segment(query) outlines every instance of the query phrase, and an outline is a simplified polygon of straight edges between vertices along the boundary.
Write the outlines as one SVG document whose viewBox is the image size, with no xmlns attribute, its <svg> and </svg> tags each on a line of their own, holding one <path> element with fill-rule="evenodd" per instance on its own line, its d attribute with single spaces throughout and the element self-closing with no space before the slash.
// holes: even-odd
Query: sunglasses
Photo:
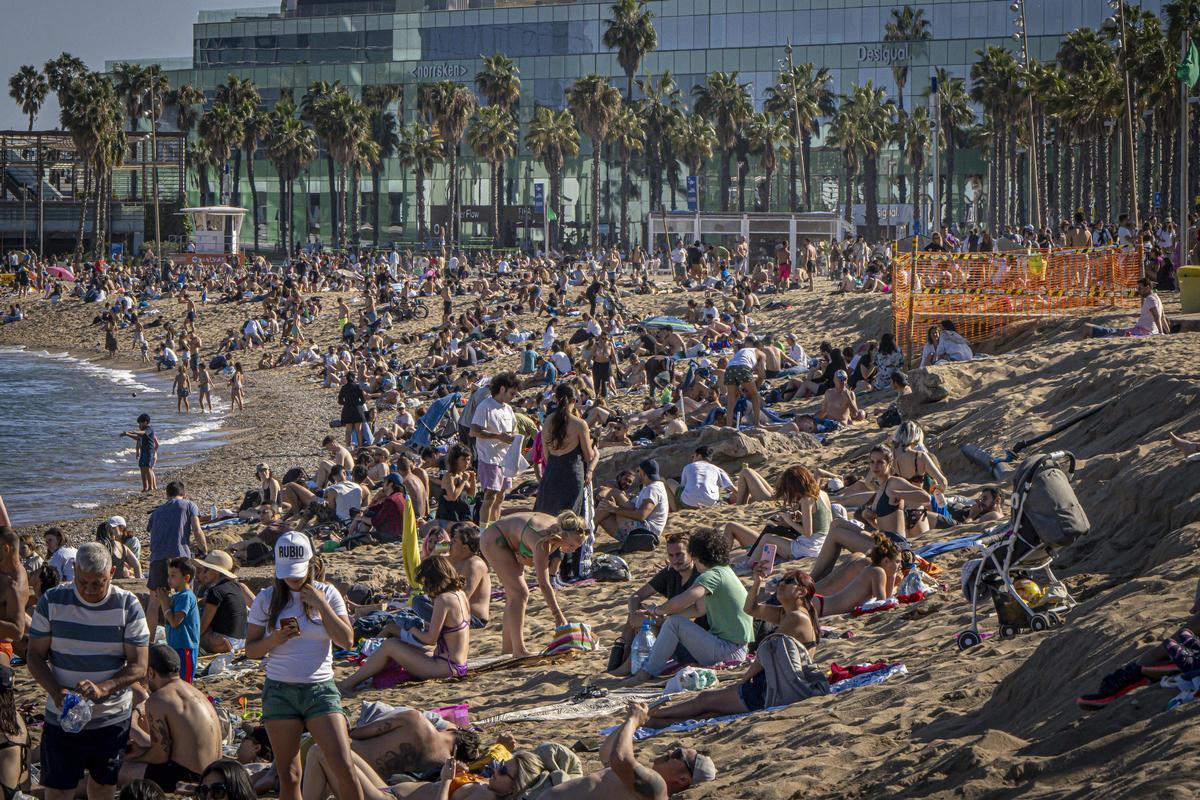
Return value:
<svg viewBox="0 0 1200 800">
<path fill-rule="evenodd" d="M 674 760 L 678 760 L 682 762 L 688 770 L 689 774 L 693 773 L 695 768 L 695 757 L 689 762 L 682 747 L 677 747 L 670 752 L 670 757 Z"/>
<path fill-rule="evenodd" d="M 205 784 L 201 783 L 195 787 L 195 796 L 201 800 L 206 800 L 211 797 L 214 800 L 225 800 L 228 796 L 228 787 L 223 783 Z"/>
<path fill-rule="evenodd" d="M 796 576 L 793 575 L 782 578 L 779 582 L 780 585 L 787 584 L 798 585 L 799 581 Z"/>
</svg>

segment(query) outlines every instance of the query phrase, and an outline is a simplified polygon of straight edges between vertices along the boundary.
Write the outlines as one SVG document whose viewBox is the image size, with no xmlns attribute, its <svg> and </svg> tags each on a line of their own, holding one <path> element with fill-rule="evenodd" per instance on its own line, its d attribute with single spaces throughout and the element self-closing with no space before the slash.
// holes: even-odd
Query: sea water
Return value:
<svg viewBox="0 0 1200 800">
<path fill-rule="evenodd" d="M 222 443 L 218 432 L 229 403 L 214 397 L 212 414 L 200 414 L 198 393 L 193 385 L 191 414 L 177 414 L 175 398 L 170 391 L 172 373 L 128 370 L 53 352 L 0 346 L 0 493 L 15 524 L 31 524 L 87 516 L 91 510 L 123 493 L 140 491 L 141 485 L 133 440 L 120 434 L 137 428 L 136 417 L 147 412 L 161 444 L 156 468 L 160 488 L 165 486 L 164 472 L 196 460 L 202 452 Z M 220 375 L 213 375 L 214 386 L 224 384 Z"/>
</svg>

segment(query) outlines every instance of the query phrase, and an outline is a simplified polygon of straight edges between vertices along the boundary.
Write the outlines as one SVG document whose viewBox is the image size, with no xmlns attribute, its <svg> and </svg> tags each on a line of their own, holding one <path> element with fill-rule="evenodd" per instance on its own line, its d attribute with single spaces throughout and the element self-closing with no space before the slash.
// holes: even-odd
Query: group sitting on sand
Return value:
<svg viewBox="0 0 1200 800">
<path fill-rule="evenodd" d="M 242 409 L 255 364 L 320 397 L 335 417 L 319 433 L 294 436 L 266 462 L 241 465 L 242 485 L 203 513 L 181 481 L 172 479 L 144 529 L 115 516 L 75 548 L 58 528 L 47 530 L 45 564 L 0 516 L 0 733 L 14 746 L 0 750 L 0 778 L 7 797 L 28 779 L 30 731 L 23 723 L 6 728 L 19 652 L 46 698 L 40 781 L 49 800 L 148 782 L 207 800 L 275 793 L 287 800 L 422 798 L 663 798 L 718 777 L 714 760 L 691 746 L 672 746 L 645 765 L 633 748 L 637 729 L 759 711 L 830 693 L 829 679 L 816 662 L 824 628 L 895 605 L 907 581 L 926 587 L 932 566 L 915 552 L 933 532 L 965 525 L 971 535 L 1006 519 L 1007 498 L 1000 486 L 955 487 L 920 424 L 900 414 L 909 386 L 905 357 L 890 331 L 863 341 L 812 341 L 768 323 L 772 297 L 831 273 L 847 291 L 870 293 L 892 286 L 888 257 L 835 266 L 809 241 L 794 267 L 785 246 L 756 266 L 743 241 L 725 256 L 679 245 L 663 255 L 675 285 L 657 285 L 647 253 L 626 264 L 618 252 L 580 259 L 461 253 L 305 254 L 283 265 L 158 266 L 122 264 L 87 274 L 78 299 L 100 301 L 105 349 L 155 351 L 179 413 L 212 408 L 212 384 L 224 374 L 233 408 Z M 652 706 L 633 701 L 599 750 L 600 769 L 588 774 L 574 751 L 554 741 L 520 747 L 511 735 L 485 739 L 451 714 L 366 700 L 353 727 L 346 706 L 369 691 L 416 701 L 410 682 L 485 682 L 484 665 L 521 669 L 536 658 L 594 650 L 613 627 L 605 684 L 657 687 L 682 668 L 742 671 L 717 688 Z M 198 682 L 239 660 L 258 661 L 261 723 L 231 733 Z M 1169 643 L 1109 676 L 1080 705 L 1097 708 L 1144 682 L 1182 647 L 1200 656 L 1195 618 Z M 603 574 L 636 572 L 666 560 L 620 607 L 579 612 L 577 599 Z M 949 318 L 928 330 L 921 366 L 972 359 L 972 345 Z M 624 303 L 635 295 L 695 291 L 682 317 L 639 323 Z M 145 493 L 157 491 L 158 440 L 145 413 L 131 431 Z M 792 449 L 749 466 L 722 446 L 741 431 L 787 441 Z M 1169 330 L 1151 289 L 1142 285 L 1143 317 L 1132 336 Z M 344 563 L 388 572 L 386 587 L 344 585 Z M 817 447 L 841 437 L 856 443 L 842 464 Z M 72 710 L 87 702 L 92 720 L 77 728 Z M 1200 444 L 1176 438 L 1185 456 L 1200 452 Z M 257 592 L 247 570 L 269 569 Z M 222 759 L 224 748 L 240 737 L 236 759 Z M 124 586 L 145 580 L 145 601 Z M 481 659 L 495 641 L 503 660 Z M 882 432 L 867 417 L 894 418 Z"/>
</svg>

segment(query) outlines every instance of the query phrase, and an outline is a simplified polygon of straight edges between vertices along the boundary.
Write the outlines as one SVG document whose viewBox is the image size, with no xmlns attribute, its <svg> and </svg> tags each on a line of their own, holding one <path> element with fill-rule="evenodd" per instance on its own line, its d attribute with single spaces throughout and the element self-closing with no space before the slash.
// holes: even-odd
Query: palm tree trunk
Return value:
<svg viewBox="0 0 1200 800">
<path fill-rule="evenodd" d="M 234 151 L 233 181 L 232 186 L 232 205 L 240 206 L 240 179 L 242 155 L 242 150 L 239 148 Z"/>
<path fill-rule="evenodd" d="M 378 163 L 372 167 L 372 193 L 373 201 L 372 222 L 374 231 L 373 234 L 373 243 L 375 248 L 378 248 L 380 244 L 380 221 L 381 217 L 380 213 L 381 195 L 381 174 L 382 166 Z"/>
<path fill-rule="evenodd" d="M 765 179 L 763 191 L 763 207 L 765 212 L 770 212 L 771 208 L 772 182 L 774 171 L 773 169 L 765 169 Z"/>
<path fill-rule="evenodd" d="M 499 246 L 500 238 L 500 196 L 499 177 L 502 166 L 502 162 L 492 162 L 492 192 L 493 214 L 493 229 L 492 236 L 493 246 Z"/>
<path fill-rule="evenodd" d="M 1017 178 L 1014 182 L 1016 199 L 1017 221 L 1022 223 L 1030 219 L 1026 197 L 1028 180 L 1028 159 L 1031 155 L 1027 152 L 1018 156 L 1018 167 Z"/>
<path fill-rule="evenodd" d="M 720 190 L 721 194 L 720 203 L 720 208 L 722 212 L 729 212 L 728 201 L 729 188 L 731 184 L 731 168 L 730 161 L 733 155 L 732 150 L 727 150 L 723 152 L 721 165 L 720 178 Z M 674 207 L 674 195 L 672 198 Z"/>
<path fill-rule="evenodd" d="M 551 207 L 554 211 L 556 218 L 550 222 L 548 228 L 549 240 L 544 245 L 548 253 L 553 243 L 557 241 L 558 235 L 562 221 L 560 205 L 561 187 L 561 169 L 556 169 L 550 174 L 551 188 Z"/>
<path fill-rule="evenodd" d="M 251 222 L 253 226 L 253 239 L 255 252 L 258 252 L 260 248 L 260 237 L 258 219 L 258 211 L 259 207 L 258 194 L 254 170 L 254 151 L 251 149 L 247 150 L 246 163 L 247 176 L 250 188 L 252 201 L 251 218 Z"/>
<path fill-rule="evenodd" d="M 877 241 L 879 237 L 878 199 L 878 172 L 877 155 L 873 153 L 867 156 L 865 160 L 864 198 L 865 204 L 865 218 L 868 240 L 872 242 Z"/>
<path fill-rule="evenodd" d="M 995 234 L 997 217 L 996 187 L 997 179 L 998 147 L 996 139 L 993 135 L 991 147 L 991 157 L 988 162 L 986 199 L 987 203 L 987 228 Z"/>
<path fill-rule="evenodd" d="M 361 166 L 356 162 L 351 173 L 352 180 L 350 201 L 351 205 L 350 215 L 351 227 L 349 235 L 356 248 L 360 243 L 360 200 Z"/>
<path fill-rule="evenodd" d="M 662 187 L 661 164 L 661 154 L 658 146 L 647 143 L 646 152 L 646 164 L 649 181 L 649 208 L 652 213 L 662 207 Z"/>
<path fill-rule="evenodd" d="M 289 227 L 290 215 L 288 201 L 288 181 L 281 170 L 277 173 L 280 199 L 279 214 L 279 232 L 284 245 L 283 249 L 285 257 L 291 258 L 291 241 Z"/>
<path fill-rule="evenodd" d="M 1016 218 L 1017 208 L 1017 196 L 1020 190 L 1020 185 L 1017 164 L 1019 160 L 1017 152 L 1018 141 L 1017 136 L 1017 125 L 1011 125 L 1007 147 L 1007 157 L 1009 178 L 1008 185 L 1009 192 L 1008 207 L 1009 214 L 1008 219 L 1008 225 L 1015 225 L 1023 221 Z"/>
<path fill-rule="evenodd" d="M 631 184 L 629 177 L 631 158 L 623 159 L 620 189 L 620 229 L 619 240 L 622 247 L 629 248 L 628 207 L 629 192 Z"/>
<path fill-rule="evenodd" d="M 1138 177 L 1139 188 L 1138 193 L 1141 203 L 1140 211 L 1142 220 L 1149 217 L 1153 206 L 1151 201 L 1152 173 L 1154 160 L 1153 155 L 1156 151 L 1156 134 L 1155 117 L 1153 114 L 1145 118 L 1141 151 L 1143 157 L 1142 162 L 1141 173 Z"/>
<path fill-rule="evenodd" d="M 1095 150 L 1094 137 L 1090 136 L 1083 144 L 1083 167 L 1082 186 L 1083 192 L 1082 203 L 1085 215 L 1088 219 L 1092 219 L 1095 208 L 1094 204 L 1095 194 Z"/>
<path fill-rule="evenodd" d="M 347 171 L 347 165 L 339 165 L 337 178 L 340 189 L 338 193 L 339 209 L 339 221 L 337 241 L 344 248 L 347 244 L 347 228 L 346 223 L 347 215 L 347 186 L 348 182 Z"/>
<path fill-rule="evenodd" d="M 802 144 L 801 149 L 802 161 L 801 170 L 803 174 L 804 185 L 805 211 L 813 211 L 813 204 L 811 190 L 812 185 L 811 166 L 811 150 L 812 136 L 810 132 L 804 131 L 802 138 Z"/>
<path fill-rule="evenodd" d="M 738 204 L 740 214 L 745 212 L 745 185 L 746 179 L 749 169 L 748 158 L 745 162 L 739 158 L 737 162 L 738 170 L 738 187 L 739 191 Z"/>
<path fill-rule="evenodd" d="M 594 140 L 593 145 L 592 170 L 592 209 L 590 231 L 590 239 L 592 248 L 599 248 L 600 196 L 600 171 L 601 143 Z"/>
<path fill-rule="evenodd" d="M 83 180 L 83 190 L 82 197 L 77 199 L 79 203 L 79 215 L 74 252 L 74 261 L 78 264 L 82 259 L 84 235 L 88 202 L 88 197 L 90 189 L 90 167 L 85 166 Z"/>
<path fill-rule="evenodd" d="M 955 206 L 953 198 L 955 183 L 955 169 L 956 153 L 954 132 L 949 129 L 945 129 L 947 144 L 945 149 L 946 161 L 946 171 L 945 176 L 946 184 L 944 193 L 945 199 L 945 220 L 950 221 L 955 220 Z M 914 176 L 914 186 L 918 187 L 914 192 L 920 192 L 918 178 Z"/>
<path fill-rule="evenodd" d="M 1037 149 L 1036 176 L 1038 191 L 1039 206 L 1037 215 L 1040 222 L 1044 225 L 1048 224 L 1047 213 L 1049 206 L 1050 192 L 1048 182 L 1048 161 L 1050 150 L 1047 134 L 1045 112 L 1039 105 L 1035 123 L 1036 129 L 1036 140 L 1040 145 Z"/>
<path fill-rule="evenodd" d="M 416 173 L 416 196 L 418 232 L 418 236 L 422 246 L 427 237 L 427 232 L 425 218 L 425 173 L 423 168 L 418 166 Z"/>
<path fill-rule="evenodd" d="M 846 188 L 844 206 L 844 212 L 845 220 L 848 225 L 853 226 L 853 213 L 852 209 L 853 201 L 853 181 L 854 177 L 849 158 L 846 157 L 845 175 L 846 179 Z"/>
<path fill-rule="evenodd" d="M 993 136 L 996 141 L 997 150 L 996 167 L 996 192 L 995 196 L 996 212 L 996 233 L 1001 226 L 1007 224 L 1007 183 L 1008 179 L 1007 172 L 1007 138 L 1002 130 L 994 132 Z"/>
<path fill-rule="evenodd" d="M 457 147 L 451 147 L 449 151 L 449 166 L 448 175 L 449 181 L 447 194 L 449 229 L 447 239 L 453 245 L 457 244 L 458 240 L 457 197 L 458 192 L 457 169 Z"/>
<path fill-rule="evenodd" d="M 1160 181 L 1160 190 L 1163 201 L 1165 207 L 1175 213 L 1180 207 L 1178 203 L 1177 188 L 1179 184 L 1176 173 L 1177 167 L 1174 160 L 1175 140 L 1176 133 L 1173 127 L 1160 121 L 1159 128 L 1160 132 L 1160 162 L 1161 166 Z"/>
<path fill-rule="evenodd" d="M 326 164 L 329 183 L 330 212 L 331 220 L 331 242 L 336 242 L 338 239 L 339 225 L 339 204 L 337 186 L 337 171 L 335 163 L 331 155 L 327 154 Z"/>
</svg>

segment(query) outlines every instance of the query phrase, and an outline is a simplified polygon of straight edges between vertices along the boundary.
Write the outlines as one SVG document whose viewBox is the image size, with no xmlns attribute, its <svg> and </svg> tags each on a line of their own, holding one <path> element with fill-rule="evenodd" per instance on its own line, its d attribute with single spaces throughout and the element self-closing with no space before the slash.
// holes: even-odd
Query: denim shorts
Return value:
<svg viewBox="0 0 1200 800">
<path fill-rule="evenodd" d="M 266 678 L 262 695 L 263 721 L 278 720 L 305 720 L 336 713 L 345 714 L 340 693 L 333 679 L 314 683 L 288 683 Z"/>
</svg>

